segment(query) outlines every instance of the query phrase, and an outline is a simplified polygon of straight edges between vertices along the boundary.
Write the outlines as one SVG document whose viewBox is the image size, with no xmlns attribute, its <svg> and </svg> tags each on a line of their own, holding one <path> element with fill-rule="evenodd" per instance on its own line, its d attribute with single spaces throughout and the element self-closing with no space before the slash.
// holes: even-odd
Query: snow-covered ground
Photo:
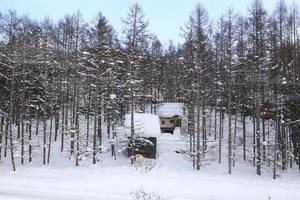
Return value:
<svg viewBox="0 0 300 200">
<path fill-rule="evenodd" d="M 0 167 L 0 200 L 36 200 L 40 199 L 59 200 L 86 200 L 99 199 L 108 200 L 120 200 L 133 199 L 133 192 L 142 190 L 149 193 L 155 193 L 164 199 L 179 200 L 241 200 L 245 199 L 250 200 L 300 200 L 300 174 L 296 170 L 281 174 L 280 178 L 276 180 L 272 180 L 271 173 L 266 170 L 262 176 L 255 176 L 255 169 L 246 163 L 237 163 L 238 166 L 234 168 L 232 176 L 227 174 L 226 162 L 220 165 L 216 161 L 212 162 L 206 158 L 200 171 L 193 170 L 191 164 L 190 158 L 185 154 L 180 153 L 188 148 L 188 140 L 177 135 L 173 135 L 163 134 L 158 139 L 158 159 L 153 163 L 148 160 L 144 160 L 149 169 L 130 165 L 130 160 L 120 153 L 117 160 L 110 158 L 109 153 L 103 153 L 103 159 L 96 165 L 88 164 L 84 164 L 76 168 L 73 161 L 66 162 L 64 157 L 64 163 L 70 163 L 62 165 L 56 162 L 46 166 L 30 165 L 19 167 L 17 172 L 13 172 L 7 167 Z"/>
</svg>

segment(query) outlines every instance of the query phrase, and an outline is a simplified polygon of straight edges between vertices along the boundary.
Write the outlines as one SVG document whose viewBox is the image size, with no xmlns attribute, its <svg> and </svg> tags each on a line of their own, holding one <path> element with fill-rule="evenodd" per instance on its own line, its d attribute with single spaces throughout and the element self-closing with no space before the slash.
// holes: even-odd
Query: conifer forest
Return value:
<svg viewBox="0 0 300 200">
<path fill-rule="evenodd" d="M 160 166 L 154 161 L 135 154 L 137 134 L 135 117 L 142 113 L 156 115 L 164 103 L 171 102 L 183 105 L 183 116 L 180 116 L 180 138 L 171 145 L 182 144 L 182 148 L 173 150 L 174 155 L 163 156 L 166 152 L 160 148 L 169 141 L 158 138 L 156 161 L 174 158 L 174 163 L 187 162 L 188 169 L 195 173 L 208 170 L 211 163 L 222 168 L 223 175 L 233 175 L 245 166 L 251 170 L 250 175 L 254 177 L 266 176 L 268 180 L 279 179 L 290 172 L 299 179 L 300 165 L 300 16 L 299 3 L 288 4 L 283 0 L 278 0 L 274 10 L 266 10 L 262 0 L 253 0 L 248 7 L 247 13 L 241 14 L 230 8 L 216 21 L 212 22 L 207 11 L 201 2 L 194 7 L 179 33 L 183 39 L 182 43 L 169 42 L 165 45 L 149 28 L 151 21 L 139 3 L 133 3 L 122 20 L 123 30 L 119 34 L 100 11 L 92 22 L 85 21 L 79 9 L 76 13 L 68 13 L 58 20 L 52 20 L 50 16 L 40 21 L 11 9 L 0 13 L 0 168 L 9 168 L 7 173 L 38 167 L 56 166 L 57 163 L 69 163 L 76 168 L 94 166 L 107 167 L 107 162 L 125 163 L 126 168 L 138 165 L 146 171 Z M 165 199 L 156 194 L 151 195 L 141 189 L 133 193 L 133 199 Z M 126 115 L 129 116 L 128 135 L 125 134 Z M 119 196 L 114 199 L 123 199 Z"/>
</svg>

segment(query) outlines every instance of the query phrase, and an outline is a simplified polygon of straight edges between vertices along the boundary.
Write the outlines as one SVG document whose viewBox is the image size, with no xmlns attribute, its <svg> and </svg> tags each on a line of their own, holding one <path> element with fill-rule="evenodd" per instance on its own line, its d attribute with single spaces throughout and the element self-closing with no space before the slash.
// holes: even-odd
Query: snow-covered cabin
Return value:
<svg viewBox="0 0 300 200">
<path fill-rule="evenodd" d="M 159 116 L 160 122 L 160 126 L 161 132 L 173 133 L 174 129 L 177 127 L 181 127 L 182 121 L 182 119 L 184 115 L 184 107 L 183 103 L 163 103 L 158 107 L 157 114 Z"/>
<path fill-rule="evenodd" d="M 148 137 L 156 137 L 160 135 L 161 134 L 159 122 L 159 118 L 157 115 L 145 113 L 134 113 L 134 134 L 139 136 Z M 124 126 L 125 124 L 126 132 L 127 136 L 130 136 L 131 132 L 131 116 L 130 114 L 126 114 L 125 117 L 125 121 Z"/>
<path fill-rule="evenodd" d="M 148 158 L 156 158 L 156 148 L 157 138 L 161 133 L 160 129 L 159 118 L 157 115 L 145 113 L 134 113 L 134 135 L 136 139 L 134 143 L 139 145 L 139 146 L 136 151 L 135 149 L 135 154 L 140 154 Z M 129 138 L 131 137 L 131 117 L 130 113 L 125 115 L 125 120 L 124 124 L 126 129 L 126 133 Z M 130 149 L 128 152 L 129 156 L 131 154 Z M 145 141 L 144 139 L 146 139 L 146 143 Z"/>
</svg>

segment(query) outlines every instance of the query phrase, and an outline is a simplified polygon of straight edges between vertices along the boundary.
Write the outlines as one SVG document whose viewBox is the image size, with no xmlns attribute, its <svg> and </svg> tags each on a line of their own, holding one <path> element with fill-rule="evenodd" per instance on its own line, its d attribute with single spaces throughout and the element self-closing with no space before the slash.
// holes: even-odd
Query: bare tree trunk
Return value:
<svg viewBox="0 0 300 200">
<path fill-rule="evenodd" d="M 115 118 L 113 112 L 112 115 L 112 128 L 113 142 L 111 148 L 112 146 L 112 158 L 113 156 L 116 161 L 116 140 L 115 142 L 116 137 L 115 122 Z"/>
<path fill-rule="evenodd" d="M 55 132 L 54 141 L 57 141 L 59 126 L 59 117 L 60 119 L 59 111 L 55 111 Z"/>
<path fill-rule="evenodd" d="M 29 143 L 29 153 L 28 151 L 29 155 L 29 164 L 32 160 L 32 121 L 31 116 L 30 114 L 29 123 L 29 133 L 28 137 Z"/>
<path fill-rule="evenodd" d="M 244 111 L 242 115 L 243 130 L 243 160 L 246 161 L 246 116 Z"/>
<path fill-rule="evenodd" d="M 292 154 L 293 150 L 292 141 L 292 137 L 291 132 L 292 134 L 291 130 L 292 132 L 291 128 L 291 125 L 288 125 L 288 132 L 289 146 L 289 158 L 290 168 L 294 167 L 293 166 L 293 152 Z"/>
<path fill-rule="evenodd" d="M 221 163 L 222 157 L 221 158 L 222 150 L 222 130 L 223 122 L 222 118 L 223 118 L 222 110 L 220 108 L 220 112 L 219 114 L 220 118 L 219 121 L 220 119 L 219 126 L 219 130 L 220 128 L 219 132 L 219 136 L 218 140 L 219 140 L 218 156 L 219 159 L 218 160 L 219 163 Z"/>
<path fill-rule="evenodd" d="M 233 157 L 232 155 L 233 163 L 232 161 L 233 167 L 235 166 L 235 162 L 236 158 L 235 159 L 236 153 L 235 155 L 236 149 L 236 143 L 237 127 L 237 118 L 238 114 L 236 111 L 235 115 L 234 124 L 234 129 L 233 144 L 233 154 L 232 152 Z"/>
<path fill-rule="evenodd" d="M 20 128 L 21 130 L 20 125 L 20 115 L 22 114 L 15 114 L 17 115 L 16 118 L 17 132 L 17 139 L 21 138 L 20 137 Z"/>
<path fill-rule="evenodd" d="M 267 149 L 267 162 L 269 168 L 271 165 L 271 161 L 270 156 L 271 158 L 270 149 L 270 120 L 268 120 L 267 127 L 267 138 L 268 142 Z"/>
<path fill-rule="evenodd" d="M 211 132 L 212 120 L 212 111 L 213 111 L 211 107 L 210 109 L 209 121 L 208 134 L 210 136 L 211 136 Z"/>
<path fill-rule="evenodd" d="M 1 117 L 0 128 L 0 161 L 2 157 L 2 142 L 3 136 L 4 130 L 3 132 L 4 128 L 4 121 L 5 117 L 3 116 Z"/>
<path fill-rule="evenodd" d="M 77 151 L 76 160 L 76 166 L 79 166 L 79 162 L 80 150 L 80 145 L 79 147 L 80 139 L 80 123 L 79 106 L 79 101 L 78 96 L 79 96 L 78 92 L 80 91 L 77 91 L 76 98 L 76 113 L 75 111 L 76 119 L 76 123 L 75 121 L 76 129 L 76 134 L 77 132 L 76 139 L 76 153 Z"/>
<path fill-rule="evenodd" d="M 107 125 L 106 123 L 107 127 L 107 136 L 110 140 L 111 136 L 111 110 L 110 106 L 112 105 L 108 105 L 106 108 L 106 116 L 107 122 L 106 120 Z"/>
<path fill-rule="evenodd" d="M 68 134 L 69 132 L 69 119 L 70 121 L 69 117 L 70 103 L 69 105 L 70 99 L 69 101 L 70 91 L 70 81 L 68 76 L 67 81 L 68 82 L 67 89 L 66 99 L 65 112 L 65 130 Z"/>
<path fill-rule="evenodd" d="M 52 125 L 53 121 L 52 123 L 53 119 L 52 113 L 52 109 L 51 107 L 50 114 L 50 127 L 49 138 L 48 147 L 47 162 L 49 165 L 50 159 L 51 148 L 52 138 L 52 129 L 53 123 Z M 56 129 L 56 124 L 55 127 Z"/>
<path fill-rule="evenodd" d="M 221 127 L 221 137 L 223 140 L 224 134 L 224 124 L 225 112 L 222 107 L 221 116 L 221 121 L 220 125 L 221 123 L 220 129 Z"/>
<path fill-rule="evenodd" d="M 36 121 L 37 119 L 36 124 L 36 135 L 38 135 L 39 131 L 39 123 L 40 119 L 38 111 L 38 108 L 36 111 Z"/>
<path fill-rule="evenodd" d="M 14 156 L 13 136 L 12 125 L 13 121 L 12 123 L 13 115 L 12 117 L 13 111 L 13 90 L 14 82 L 15 70 L 13 66 L 12 77 L 10 83 L 10 93 L 9 110 L 9 117 L 8 115 L 9 121 L 9 139 L 10 143 L 11 161 L 13 171 L 16 171 L 16 168 Z"/>
<path fill-rule="evenodd" d="M 21 128 L 21 164 L 24 165 L 24 130 L 25 132 L 24 127 L 24 116 L 25 115 L 21 114 L 21 120 L 20 118 Z"/>
<path fill-rule="evenodd" d="M 263 139 L 262 137 L 263 143 L 263 161 L 266 161 L 266 146 L 264 145 L 266 141 L 265 125 L 265 119 L 262 119 L 262 135 Z"/>
<path fill-rule="evenodd" d="M 196 161 L 196 169 L 199 170 L 200 170 L 200 154 L 201 156 L 200 150 L 201 152 L 200 147 L 200 109 L 199 94 L 199 89 L 197 92 L 197 146 Z M 203 127 L 203 124 L 202 125 Z"/>
<path fill-rule="evenodd" d="M 280 129 L 279 108 L 278 88 L 278 70 L 276 73 L 276 77 L 274 91 L 274 95 L 276 110 L 275 112 L 276 116 L 275 134 L 274 143 L 274 148 L 273 165 L 273 179 L 276 179 L 277 175 L 276 177 L 277 157 L 277 150 L 278 140 Z"/>
<path fill-rule="evenodd" d="M 46 151 L 47 143 L 46 138 L 47 124 L 46 117 L 45 115 L 47 114 L 43 114 L 43 163 L 45 166 L 46 162 Z"/>
<path fill-rule="evenodd" d="M 287 159 L 286 154 L 286 135 L 285 130 L 285 126 L 284 123 L 281 127 L 281 150 L 282 158 L 282 162 L 281 167 L 282 165 L 282 170 L 286 170 L 287 169 L 286 166 L 286 157 Z"/>
<path fill-rule="evenodd" d="M 71 121 L 71 134 L 70 151 L 70 156 L 72 156 L 74 152 L 75 144 L 75 136 L 76 128 L 75 126 L 76 116 L 75 112 L 76 108 L 76 81 L 75 79 L 74 84 L 72 99 L 72 103 L 71 106 L 72 110 L 70 111 Z"/>
<path fill-rule="evenodd" d="M 298 154 L 298 160 L 297 158 L 298 162 L 298 168 L 300 172 L 300 147 L 299 149 L 300 145 L 300 139 L 298 139 L 298 151 L 297 156 Z"/>
<path fill-rule="evenodd" d="M 99 141 L 99 145 L 101 149 L 102 143 L 102 99 L 100 96 L 100 101 L 99 99 L 98 104 L 100 104 L 97 109 L 98 109 L 98 127 L 97 136 Z M 100 152 L 101 154 L 101 151 Z"/>
<path fill-rule="evenodd" d="M 203 139 L 202 143 L 202 147 L 203 151 L 202 152 L 203 156 L 205 155 L 206 149 L 207 144 L 206 146 L 207 139 L 206 130 L 206 116 L 205 107 L 204 96 L 202 96 L 201 98 L 201 102 L 202 118 L 202 141 Z"/>
<path fill-rule="evenodd" d="M 98 99 L 98 90 L 96 85 L 96 89 L 95 98 L 96 106 L 94 112 L 94 127 L 93 144 L 93 164 L 96 164 L 96 147 L 97 141 L 98 125 L 98 102 L 99 104 Z"/>
<path fill-rule="evenodd" d="M 252 139 L 253 144 L 252 142 L 253 148 L 253 166 L 255 166 L 256 162 L 256 144 L 255 146 L 256 140 L 256 117 L 258 116 L 255 116 L 256 111 L 254 109 L 253 120 L 252 118 L 253 122 L 253 141 Z"/>
<path fill-rule="evenodd" d="M 276 177 L 276 172 L 277 168 L 276 170 L 277 160 L 277 147 L 278 139 L 279 127 L 280 129 L 279 124 L 279 118 L 278 114 L 279 114 L 277 110 L 276 115 L 276 129 L 274 143 L 274 149 L 273 164 L 273 179 L 276 179 L 277 175 Z"/>
<path fill-rule="evenodd" d="M 196 168 L 196 137 L 195 122 L 195 106 L 193 102 L 192 109 L 192 123 L 191 121 L 192 129 L 191 127 L 192 131 L 192 134 L 193 138 L 192 136 L 193 145 L 192 143 L 193 149 L 193 154 L 192 152 L 193 158 L 192 156 L 193 160 L 193 168 Z"/>
<path fill-rule="evenodd" d="M 230 96 L 231 90 L 229 90 L 229 99 L 228 97 L 229 102 L 228 117 L 228 173 L 231 174 L 232 162 L 232 131 L 231 128 L 232 130 L 231 120 L 232 122 L 231 115 L 231 94 Z"/>
<path fill-rule="evenodd" d="M 130 146 L 131 150 L 130 148 L 131 154 L 131 164 L 135 163 L 134 162 L 134 139 L 135 141 L 134 137 L 135 133 L 134 128 L 134 98 L 133 87 L 131 84 L 130 99 L 130 104 L 131 104 L 130 108 L 131 118 L 131 131 Z M 131 73 L 132 71 L 132 65 L 131 67 Z"/>
<path fill-rule="evenodd" d="M 217 138 L 217 112 L 215 108 L 214 110 L 214 138 L 215 142 Z"/>
<path fill-rule="evenodd" d="M 259 99 L 255 100 L 257 101 L 256 108 L 257 106 L 256 115 L 256 148 L 257 152 L 256 157 L 256 169 L 257 175 L 261 175 L 261 153 L 260 136 L 260 125 L 259 108 L 260 110 L 259 103 Z"/>
<path fill-rule="evenodd" d="M 190 157 L 192 158 L 193 141 L 192 142 L 193 137 L 192 139 L 191 123 L 191 107 L 192 106 L 188 105 L 188 132 L 190 140 Z"/>
<path fill-rule="evenodd" d="M 64 120 L 65 122 L 65 110 L 64 99 L 63 97 L 62 108 L 62 113 L 61 128 L 62 128 L 61 133 L 61 152 L 63 152 L 64 148 L 64 141 L 65 127 L 64 122 L 65 124 Z"/>
<path fill-rule="evenodd" d="M 9 118 L 6 118 L 5 134 L 4 149 L 4 157 L 8 156 L 7 155 L 8 144 L 9 132 Z"/>
<path fill-rule="evenodd" d="M 86 133 L 87 131 L 86 136 L 86 147 L 88 147 L 89 141 L 89 137 L 90 121 L 90 117 L 91 101 L 91 90 L 89 85 L 88 103 L 88 107 L 87 116 L 87 128 Z"/>
</svg>

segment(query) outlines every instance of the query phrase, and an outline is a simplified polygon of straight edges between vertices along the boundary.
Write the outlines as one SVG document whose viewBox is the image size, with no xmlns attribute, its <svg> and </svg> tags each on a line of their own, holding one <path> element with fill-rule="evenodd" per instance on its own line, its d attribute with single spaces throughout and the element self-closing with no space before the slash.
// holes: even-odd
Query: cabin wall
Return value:
<svg viewBox="0 0 300 200">
<path fill-rule="evenodd" d="M 160 118 L 160 127 L 163 128 L 175 128 L 175 124 L 176 120 L 175 118 Z"/>
</svg>

